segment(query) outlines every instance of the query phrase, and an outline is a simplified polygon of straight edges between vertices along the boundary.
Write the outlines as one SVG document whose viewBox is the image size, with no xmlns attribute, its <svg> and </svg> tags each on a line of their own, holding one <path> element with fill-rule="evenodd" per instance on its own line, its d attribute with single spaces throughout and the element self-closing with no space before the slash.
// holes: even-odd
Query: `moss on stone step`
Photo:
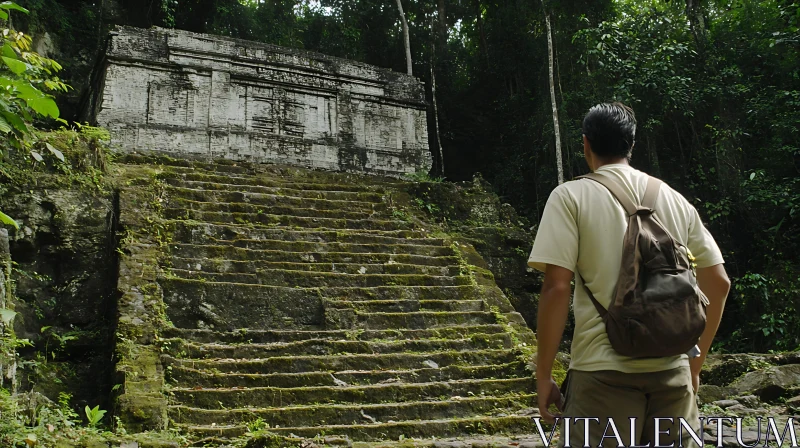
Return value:
<svg viewBox="0 0 800 448">
<path fill-rule="evenodd" d="M 307 288 L 332 286 L 337 287 L 374 287 L 394 285 L 413 286 L 447 286 L 470 285 L 470 279 L 466 277 L 449 277 L 425 275 L 404 274 L 400 275 L 390 274 L 342 274 L 338 273 L 276 270 L 260 270 L 251 273 L 229 272 L 208 272 L 199 263 L 186 269 L 171 268 L 167 270 L 168 274 L 179 278 L 232 283 L 245 283 L 278 286 Z M 201 270 L 195 270 L 197 266 L 201 266 Z"/>
<path fill-rule="evenodd" d="M 261 228 L 246 226 L 212 224 L 194 221 L 174 221 L 174 240 L 186 243 L 195 243 L 207 241 L 211 239 L 226 240 L 248 239 L 294 241 L 355 243 L 368 244 L 407 244 L 440 246 L 445 245 L 443 238 L 433 238 L 427 232 L 409 230 L 391 231 L 356 229 L 317 229 Z"/>
<path fill-rule="evenodd" d="M 314 356 L 304 355 L 280 357 L 265 359 L 246 359 L 242 360 L 230 359 L 184 360 L 164 355 L 161 360 L 168 366 L 175 365 L 220 372 L 253 373 L 261 373 L 265 372 L 280 373 L 353 370 L 408 369 L 422 368 L 431 365 L 429 360 L 440 367 L 455 366 L 496 365 L 510 363 L 518 360 L 518 354 L 513 350 L 481 350 L 391 354 L 352 354 L 332 356 Z"/>
<path fill-rule="evenodd" d="M 265 206 L 248 203 L 226 202 L 201 202 L 173 197 L 167 200 L 167 205 L 172 208 L 196 211 L 232 213 L 258 215 L 269 213 L 273 215 L 288 215 L 298 217 L 356 220 L 367 219 L 373 216 L 381 216 L 373 210 L 352 210 L 344 208 L 325 209 L 309 208 L 305 206 L 295 207 L 287 205 L 281 205 Z"/>
<path fill-rule="evenodd" d="M 337 200 L 292 196 L 284 194 L 251 192 L 245 192 L 233 190 L 209 190 L 170 186 L 165 190 L 169 197 L 204 203 L 245 203 L 261 207 L 283 207 L 302 208 L 322 210 L 332 210 L 343 209 L 351 211 L 373 212 L 386 210 L 386 204 L 381 202 L 349 200 Z"/>
<path fill-rule="evenodd" d="M 170 407 L 171 418 L 175 421 L 200 425 L 224 425 L 245 423 L 260 418 L 272 427 L 299 426 L 311 421 L 321 425 L 348 425 L 370 422 L 361 412 L 380 422 L 457 418 L 496 413 L 501 409 L 511 412 L 526 408 L 534 405 L 533 394 L 520 394 L 503 397 L 462 396 L 450 395 L 445 400 L 433 401 L 418 400 L 399 403 L 361 403 L 353 405 L 343 404 L 318 404 L 306 406 L 274 406 L 267 408 L 221 409 L 204 409 L 181 405 Z"/>
<path fill-rule="evenodd" d="M 458 262 L 458 258 L 446 256 L 437 257 L 425 255 L 406 254 L 374 253 L 362 252 L 358 253 L 350 252 L 326 252 L 306 251 L 296 252 L 281 250 L 256 250 L 236 247 L 229 245 L 214 246 L 173 243 L 170 247 L 170 253 L 174 256 L 184 258 L 195 258 L 213 260 L 264 261 L 302 263 L 336 263 L 390 264 L 395 263 L 410 264 L 426 266 L 453 266 Z"/>
<path fill-rule="evenodd" d="M 481 300 L 387 300 L 361 301 L 333 300 L 326 300 L 324 303 L 326 308 L 353 309 L 360 312 L 405 312 L 428 311 L 450 311 L 457 312 L 480 311 L 487 311 L 486 303 Z"/>
<path fill-rule="evenodd" d="M 172 382 L 208 388 L 221 387 L 291 387 L 314 386 L 335 386 L 340 381 L 350 385 L 363 385 L 396 382 L 425 382 L 488 378 L 510 378 L 531 377 L 531 372 L 527 370 L 524 362 L 516 361 L 507 364 L 468 366 L 449 366 L 445 367 L 398 370 L 351 370 L 332 372 L 323 371 L 298 373 L 270 373 L 266 374 L 256 373 L 251 374 L 241 373 L 220 373 L 195 369 L 188 367 L 173 366 L 168 376 Z"/>
<path fill-rule="evenodd" d="M 319 273 L 331 273 L 369 275 L 381 274 L 386 275 L 410 275 L 457 276 L 461 274 L 461 266 L 429 266 L 399 263 L 337 263 L 333 262 L 325 263 L 278 262 L 257 260 L 250 261 L 222 259 L 188 258 L 172 257 L 169 261 L 169 266 L 190 270 L 198 267 L 202 270 L 210 272 L 221 272 L 244 273 L 253 272 L 261 270 L 276 270 L 301 271 Z"/>
<path fill-rule="evenodd" d="M 408 230 L 413 228 L 412 224 L 403 221 L 372 219 L 356 219 L 334 218 L 300 216 L 280 214 L 272 214 L 267 211 L 263 213 L 248 213 L 190 210 L 182 208 L 168 208 L 163 212 L 166 219 L 189 219 L 214 223 L 271 226 L 282 226 L 312 228 L 355 229 L 392 230 Z"/>
<path fill-rule="evenodd" d="M 284 343 L 302 341 L 310 339 L 347 340 L 358 340 L 362 341 L 379 340 L 438 339 L 461 339 L 476 334 L 501 334 L 506 332 L 505 327 L 500 325 L 487 325 L 448 327 L 436 329 L 428 329 L 352 330 L 316 330 L 312 331 L 294 330 L 265 330 L 243 329 L 227 332 L 204 329 L 166 328 L 162 331 L 162 335 L 167 338 L 179 338 L 201 343 Z"/>
<path fill-rule="evenodd" d="M 383 193 L 348 191 L 339 191 L 309 190 L 286 187 L 275 187 L 248 185 L 235 185 L 223 182 L 188 181 L 184 180 L 167 178 L 162 181 L 166 184 L 173 187 L 191 189 L 205 191 L 217 191 L 226 192 L 230 191 L 239 192 L 269 194 L 281 196 L 313 199 L 336 200 L 376 203 L 381 203 L 385 200 Z"/>
<path fill-rule="evenodd" d="M 212 283 L 200 281 L 173 279 L 161 279 L 164 292 L 164 302 L 167 307 L 167 315 L 174 325 L 185 328 L 212 328 L 222 330 L 231 330 L 250 327 L 285 328 L 320 325 L 324 322 L 322 303 L 318 290 L 272 287 L 260 287 L 256 290 L 248 285 L 228 283 Z"/>
<path fill-rule="evenodd" d="M 208 358 L 263 359 L 272 357 L 298 355 L 332 355 L 344 353 L 349 354 L 359 353 L 366 354 L 441 351 L 456 351 L 474 349 L 493 349 L 508 348 L 512 345 L 508 334 L 485 335 L 475 334 L 465 339 L 436 339 L 385 341 L 359 341 L 315 339 L 294 342 L 259 344 L 255 343 L 235 344 L 200 344 L 180 339 L 166 339 L 161 341 L 164 353 L 177 357 L 203 359 Z"/>
<path fill-rule="evenodd" d="M 206 409 L 235 408 L 250 408 L 256 403 L 264 407 L 279 407 L 307 405 L 313 408 L 320 404 L 351 403 L 361 405 L 376 403 L 395 403 L 413 401 L 440 400 L 444 397 L 464 397 L 485 395 L 489 397 L 500 397 L 526 390 L 531 391 L 534 385 L 531 378 L 514 378 L 510 379 L 488 379 L 464 380 L 453 382 L 383 384 L 358 386 L 329 386 L 286 388 L 238 388 L 224 389 L 172 388 L 171 393 L 174 400 L 183 405 Z M 414 419 L 420 416 L 399 416 L 395 419 Z M 302 423 L 298 421 L 293 424 Z"/>
<path fill-rule="evenodd" d="M 165 179 L 175 179 L 187 181 L 196 181 L 214 183 L 223 183 L 235 186 L 255 186 L 315 191 L 360 192 L 382 193 L 386 190 L 383 187 L 366 184 L 335 182 L 337 181 L 321 183 L 299 182 L 277 178 L 257 177 L 242 175 L 220 175 L 212 173 L 196 171 L 176 172 L 170 172 L 168 169 L 161 177 Z"/>
<path fill-rule="evenodd" d="M 460 436 L 472 434 L 530 434 L 537 430 L 530 416 L 506 416 L 504 417 L 478 417 L 458 419 L 407 421 L 376 424 L 342 425 L 328 425 L 297 427 L 284 427 L 272 429 L 278 434 L 297 436 L 307 438 L 313 438 L 323 435 L 339 435 L 362 441 L 398 440 L 401 436 L 407 438 L 439 438 Z M 236 437 L 247 431 L 246 427 L 242 426 L 191 427 L 181 425 L 193 434 L 205 436 L 215 436 Z"/>
<path fill-rule="evenodd" d="M 497 323 L 496 316 L 490 312 L 450 312 L 420 311 L 419 312 L 395 313 L 357 313 L 357 327 L 362 328 L 383 329 L 406 328 L 431 328 L 462 325 L 490 324 Z"/>
<path fill-rule="evenodd" d="M 406 243 L 392 244 L 362 244 L 358 243 L 324 242 L 242 239 L 232 240 L 219 240 L 207 238 L 208 244 L 198 246 L 231 247 L 245 248 L 252 250 L 277 250 L 287 252 L 303 252 L 322 253 L 327 252 L 350 253 L 376 253 L 418 255 L 434 257 L 453 256 L 454 252 L 450 247 L 430 245 L 418 245 Z"/>
<path fill-rule="evenodd" d="M 280 426 L 279 433 L 313 436 L 320 432 L 345 434 L 357 441 L 483 433 L 529 431 L 532 427 L 530 419 L 512 414 L 534 405 L 534 382 L 527 367 L 535 340 L 496 283 L 488 265 L 469 244 L 455 241 L 413 205 L 404 182 L 269 166 L 169 161 L 154 171 L 160 190 L 155 216 L 147 216 L 146 225 L 156 229 L 157 239 L 131 242 L 153 254 L 149 277 L 166 312 L 158 336 L 172 403 L 192 406 L 171 405 L 168 417 L 180 427 L 217 440 L 242 433 L 253 420 Z"/>
</svg>

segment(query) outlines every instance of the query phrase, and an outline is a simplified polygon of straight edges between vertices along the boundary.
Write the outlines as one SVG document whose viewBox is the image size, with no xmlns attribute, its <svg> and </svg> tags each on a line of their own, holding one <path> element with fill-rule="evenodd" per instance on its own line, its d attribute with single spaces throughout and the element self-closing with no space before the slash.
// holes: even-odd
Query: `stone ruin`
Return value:
<svg viewBox="0 0 800 448">
<path fill-rule="evenodd" d="M 105 57 L 96 73 L 85 119 L 110 129 L 116 146 L 126 152 L 156 152 L 180 158 L 225 159 L 284 164 L 338 171 L 363 172 L 394 176 L 430 170 L 431 158 L 428 143 L 425 92 L 423 84 L 414 77 L 368 65 L 309 52 L 246 41 L 169 29 L 121 27 L 111 33 Z"/>
</svg>

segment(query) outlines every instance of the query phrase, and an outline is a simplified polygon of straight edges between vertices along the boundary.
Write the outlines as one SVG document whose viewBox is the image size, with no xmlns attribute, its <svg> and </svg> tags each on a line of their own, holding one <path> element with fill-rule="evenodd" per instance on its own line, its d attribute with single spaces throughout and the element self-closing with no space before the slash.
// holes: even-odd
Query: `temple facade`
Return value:
<svg viewBox="0 0 800 448">
<path fill-rule="evenodd" d="M 430 170 L 431 158 L 428 143 L 424 84 L 412 76 L 356 62 L 304 51 L 253 42 L 170 29 L 120 27 L 111 33 L 104 60 L 99 67 L 87 111 L 87 119 L 111 130 L 114 146 L 126 152 L 163 153 L 171 156 L 206 159 L 227 159 L 284 164 L 337 171 L 361 172 L 394 176 Z"/>
</svg>

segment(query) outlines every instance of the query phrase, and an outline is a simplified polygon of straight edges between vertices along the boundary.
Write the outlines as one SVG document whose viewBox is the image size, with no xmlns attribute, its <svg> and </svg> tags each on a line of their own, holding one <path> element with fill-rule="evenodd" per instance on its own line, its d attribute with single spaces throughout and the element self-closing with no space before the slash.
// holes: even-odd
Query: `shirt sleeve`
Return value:
<svg viewBox="0 0 800 448">
<path fill-rule="evenodd" d="M 579 249 L 579 243 L 578 228 L 576 216 L 577 209 L 574 201 L 566 188 L 562 185 L 552 192 L 545 207 L 541 222 L 539 226 L 528 262 L 529 267 L 545 272 L 546 265 L 550 264 L 560 266 L 575 273 Z"/>
<path fill-rule="evenodd" d="M 693 206 L 689 205 L 691 213 L 687 246 L 694 256 L 698 268 L 710 267 L 724 262 L 720 249 L 712 236 L 703 224 L 698 212 Z"/>
</svg>

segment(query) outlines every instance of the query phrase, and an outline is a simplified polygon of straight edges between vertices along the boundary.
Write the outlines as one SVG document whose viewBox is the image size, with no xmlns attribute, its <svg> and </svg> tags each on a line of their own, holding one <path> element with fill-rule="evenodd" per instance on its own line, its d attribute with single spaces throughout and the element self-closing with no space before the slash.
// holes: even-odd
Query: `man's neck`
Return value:
<svg viewBox="0 0 800 448">
<path fill-rule="evenodd" d="M 604 166 L 621 164 L 622 165 L 629 165 L 628 158 L 605 158 L 593 157 L 593 172 L 600 168 Z"/>
</svg>

